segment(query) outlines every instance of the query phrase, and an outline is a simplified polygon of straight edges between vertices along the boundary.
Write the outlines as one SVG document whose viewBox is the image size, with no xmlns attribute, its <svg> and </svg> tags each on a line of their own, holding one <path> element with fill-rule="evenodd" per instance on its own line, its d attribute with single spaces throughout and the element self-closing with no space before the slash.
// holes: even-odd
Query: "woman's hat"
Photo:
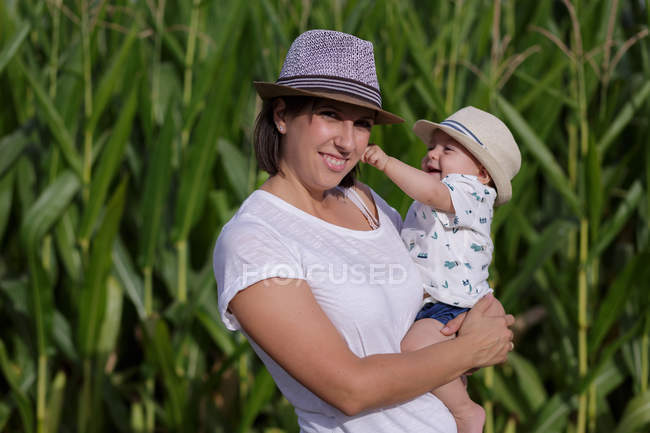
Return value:
<svg viewBox="0 0 650 433">
<path fill-rule="evenodd" d="M 440 123 L 436 123 L 425 120 L 418 120 L 412 129 L 418 137 L 426 143 L 430 144 L 432 133 L 439 128 L 464 146 L 486 169 L 490 175 L 496 187 L 497 195 L 495 206 L 503 204 L 510 200 L 512 193 L 510 180 L 519 172 L 521 164 L 521 155 L 516 142 L 507 126 L 496 116 L 471 106 L 467 106 L 459 110 Z"/>
<path fill-rule="evenodd" d="M 286 56 L 279 78 L 275 83 L 265 82 L 254 82 L 255 87 L 261 98 L 266 99 L 283 96 L 303 95 L 331 99 L 371 109 L 376 111 L 375 124 L 402 123 L 403 119 L 381 108 L 382 101 L 376 73 L 372 43 L 349 34 L 327 30 L 312 30 L 303 33 L 294 40 Z"/>
</svg>

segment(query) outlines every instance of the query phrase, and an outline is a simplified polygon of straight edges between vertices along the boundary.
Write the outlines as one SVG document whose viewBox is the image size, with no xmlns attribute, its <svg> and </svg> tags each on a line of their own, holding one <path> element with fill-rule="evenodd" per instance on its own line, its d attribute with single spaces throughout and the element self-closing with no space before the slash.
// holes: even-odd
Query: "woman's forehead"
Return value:
<svg viewBox="0 0 650 433">
<path fill-rule="evenodd" d="M 374 119 L 375 115 L 375 111 L 368 108 L 358 106 L 339 101 L 327 99 L 317 99 L 314 104 L 314 108 L 329 107 L 333 108 L 339 111 L 352 115 L 356 117 L 366 117 Z"/>
</svg>

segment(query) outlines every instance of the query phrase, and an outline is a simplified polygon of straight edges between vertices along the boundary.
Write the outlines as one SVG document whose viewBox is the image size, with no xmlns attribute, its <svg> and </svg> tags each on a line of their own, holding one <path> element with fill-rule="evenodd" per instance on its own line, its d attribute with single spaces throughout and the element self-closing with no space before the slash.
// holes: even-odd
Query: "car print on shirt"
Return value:
<svg viewBox="0 0 650 433">
<path fill-rule="evenodd" d="M 453 269 L 455 267 L 459 265 L 460 264 L 456 261 L 445 261 L 444 264 L 445 267 L 449 269 Z"/>
</svg>

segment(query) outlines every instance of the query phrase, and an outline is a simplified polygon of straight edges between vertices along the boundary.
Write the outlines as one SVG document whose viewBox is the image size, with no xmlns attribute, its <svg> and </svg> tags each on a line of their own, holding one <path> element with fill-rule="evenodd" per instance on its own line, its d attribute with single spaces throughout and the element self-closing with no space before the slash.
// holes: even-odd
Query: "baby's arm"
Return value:
<svg viewBox="0 0 650 433">
<path fill-rule="evenodd" d="M 435 209 L 445 212 L 454 212 L 454 209 L 449 189 L 441 182 L 423 171 L 406 164 L 401 161 L 386 154 L 382 149 L 375 145 L 370 145 L 366 150 L 362 158 L 363 161 L 382 171 L 401 189 L 412 198 Z"/>
</svg>

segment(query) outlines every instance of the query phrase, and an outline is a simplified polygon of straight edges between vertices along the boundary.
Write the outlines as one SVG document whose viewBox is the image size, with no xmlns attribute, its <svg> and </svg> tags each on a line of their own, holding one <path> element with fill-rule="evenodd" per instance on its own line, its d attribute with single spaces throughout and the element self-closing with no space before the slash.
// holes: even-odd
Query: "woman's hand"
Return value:
<svg viewBox="0 0 650 433">
<path fill-rule="evenodd" d="M 472 362 L 476 367 L 480 367 L 506 362 L 508 352 L 513 349 L 512 339 L 514 333 L 508 328 L 514 324 L 514 316 L 505 313 L 501 304 L 493 295 L 488 294 L 477 303 L 463 319 L 459 317 L 448 323 L 446 332 L 451 332 L 456 326 L 460 326 L 458 333 L 459 338 L 467 338 L 472 339 L 475 349 Z"/>
<path fill-rule="evenodd" d="M 462 325 L 467 314 L 466 312 L 460 314 L 453 319 L 448 321 L 446 325 L 440 331 L 443 335 L 447 336 L 451 336 L 455 335 Z"/>
</svg>

